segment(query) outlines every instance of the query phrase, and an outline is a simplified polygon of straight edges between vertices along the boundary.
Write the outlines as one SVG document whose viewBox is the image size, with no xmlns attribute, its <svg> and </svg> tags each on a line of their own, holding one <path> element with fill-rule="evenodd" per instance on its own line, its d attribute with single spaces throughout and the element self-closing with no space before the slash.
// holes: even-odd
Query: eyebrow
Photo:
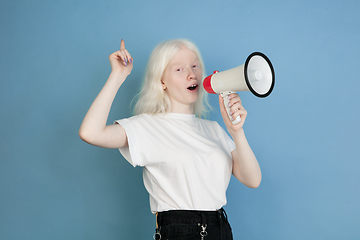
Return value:
<svg viewBox="0 0 360 240">
<path fill-rule="evenodd" d="M 177 65 L 184 65 L 184 64 L 179 62 L 175 62 L 171 64 L 172 66 Z M 197 58 L 195 59 L 191 62 L 196 63 L 200 64 L 200 60 Z"/>
</svg>

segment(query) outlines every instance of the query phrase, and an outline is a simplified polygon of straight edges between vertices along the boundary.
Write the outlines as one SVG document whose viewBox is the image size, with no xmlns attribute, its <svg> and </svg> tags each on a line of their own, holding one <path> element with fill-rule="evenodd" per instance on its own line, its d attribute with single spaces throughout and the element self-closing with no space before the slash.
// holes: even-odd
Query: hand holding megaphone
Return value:
<svg viewBox="0 0 360 240">
<path fill-rule="evenodd" d="M 269 96 L 273 89 L 275 82 L 275 78 L 274 69 L 269 59 L 262 53 L 258 52 L 250 54 L 243 65 L 221 72 L 216 71 L 211 75 L 206 77 L 203 82 L 204 89 L 209 93 L 215 94 L 219 94 L 223 97 L 226 110 L 230 118 L 230 109 L 228 106 L 228 95 L 234 92 L 241 91 L 251 91 L 255 96 L 263 98 Z M 233 124 L 237 124 L 242 120 L 238 117 L 233 121 Z"/>
<path fill-rule="evenodd" d="M 221 92 L 220 95 L 222 96 L 224 103 L 225 108 L 228 115 L 231 120 L 232 118 L 232 117 L 230 113 L 230 108 L 229 103 L 230 101 L 229 96 L 231 93 L 235 93 L 236 92 L 228 91 L 226 92 Z M 235 124 L 239 123 L 241 120 L 240 116 L 237 116 L 233 121 L 232 119 L 232 123 Z"/>
</svg>

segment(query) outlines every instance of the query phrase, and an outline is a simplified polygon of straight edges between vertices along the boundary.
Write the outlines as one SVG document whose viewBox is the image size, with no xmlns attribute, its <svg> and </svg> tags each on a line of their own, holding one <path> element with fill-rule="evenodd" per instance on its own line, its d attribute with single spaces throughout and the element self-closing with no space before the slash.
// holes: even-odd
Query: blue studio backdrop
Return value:
<svg viewBox="0 0 360 240">
<path fill-rule="evenodd" d="M 239 92 L 248 114 L 244 129 L 262 169 L 263 179 L 259 189 L 248 189 L 233 178 L 228 189 L 228 203 L 225 207 L 232 225 L 235 239 L 317 240 L 360 239 L 360 191 L 358 185 L 360 181 L 359 113 L 360 95 L 359 59 L 360 53 L 360 2 L 347 0 L 313 1 L 258 0 L 190 1 L 157 0 L 153 1 L 77 0 L 52 1 L 48 0 L 0 0 L 0 7 L 0 223 L 0 240 L 44 240 L 151 239 L 155 228 L 155 218 L 150 211 L 147 193 L 142 183 L 142 168 L 133 168 L 116 149 L 103 149 L 83 143 L 78 136 L 78 129 L 86 112 L 105 82 L 111 70 L 107 55 L 119 49 L 121 39 L 125 40 L 127 48 L 134 58 L 134 69 L 119 91 L 109 117 L 109 123 L 132 115 L 130 103 L 139 90 L 148 58 L 153 48 L 162 41 L 177 38 L 186 38 L 195 42 L 202 53 L 208 74 L 215 70 L 225 70 L 243 64 L 247 56 L 254 51 L 264 52 L 271 60 L 275 69 L 276 81 L 273 93 L 265 99 L 256 98 L 249 92 Z M 209 119 L 216 120 L 225 128 L 219 112 L 217 95 L 210 95 L 210 102 L 214 109 Z"/>
</svg>

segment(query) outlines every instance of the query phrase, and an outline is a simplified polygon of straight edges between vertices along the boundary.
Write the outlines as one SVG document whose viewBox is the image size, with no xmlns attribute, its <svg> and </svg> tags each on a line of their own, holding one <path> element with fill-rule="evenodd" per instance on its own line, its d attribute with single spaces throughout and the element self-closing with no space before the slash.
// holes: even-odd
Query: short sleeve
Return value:
<svg viewBox="0 0 360 240">
<path fill-rule="evenodd" d="M 115 121 L 115 123 L 120 124 L 125 130 L 127 136 L 128 146 L 120 148 L 119 149 L 120 152 L 123 156 L 133 167 L 140 166 L 141 166 L 141 160 L 139 150 L 136 148 L 140 145 L 136 144 L 138 143 L 137 137 L 138 138 L 134 124 L 128 119 L 123 119 Z"/>
</svg>

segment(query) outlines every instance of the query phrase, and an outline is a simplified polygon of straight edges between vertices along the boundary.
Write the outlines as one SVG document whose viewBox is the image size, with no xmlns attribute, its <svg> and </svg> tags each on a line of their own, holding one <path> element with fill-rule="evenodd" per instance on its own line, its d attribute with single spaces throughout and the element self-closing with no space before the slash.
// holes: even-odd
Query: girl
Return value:
<svg viewBox="0 0 360 240">
<path fill-rule="evenodd" d="M 107 148 L 118 148 L 123 156 L 134 166 L 142 166 L 145 187 L 149 193 L 151 211 L 156 215 L 157 227 L 154 239 L 232 239 L 231 228 L 227 220 L 226 214 L 222 207 L 226 204 L 226 191 L 232 174 L 245 185 L 252 188 L 258 187 L 261 181 L 261 173 L 259 165 L 246 139 L 243 128 L 247 113 L 241 103 L 240 97 L 235 93 L 230 95 L 231 118 L 241 117 L 242 121 L 234 126 L 226 112 L 222 97 L 219 94 L 219 101 L 222 117 L 232 140 L 215 121 L 200 119 L 206 111 L 206 95 L 202 86 L 204 74 L 204 66 L 200 53 L 194 44 L 186 40 L 172 40 L 158 45 L 150 56 L 142 89 L 135 110 L 136 115 L 130 118 L 119 120 L 111 125 L 106 125 L 109 112 L 116 93 L 133 68 L 133 59 L 125 47 L 125 43 L 121 39 L 121 48 L 109 56 L 112 71 L 106 83 L 88 111 L 79 130 L 80 138 L 90 144 Z"/>
</svg>

